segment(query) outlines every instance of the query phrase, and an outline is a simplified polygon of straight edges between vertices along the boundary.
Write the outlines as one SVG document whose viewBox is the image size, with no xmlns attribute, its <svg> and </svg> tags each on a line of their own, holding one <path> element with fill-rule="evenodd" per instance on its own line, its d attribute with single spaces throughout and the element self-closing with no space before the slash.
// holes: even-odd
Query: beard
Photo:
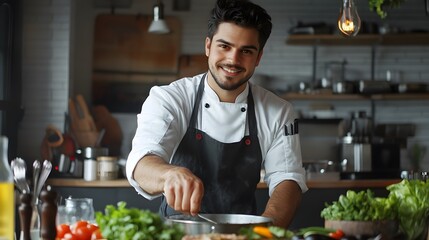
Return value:
<svg viewBox="0 0 429 240">
<path fill-rule="evenodd" d="M 224 90 L 231 91 L 238 89 L 239 87 L 248 82 L 248 81 L 251 77 L 251 74 L 250 76 L 246 76 L 242 78 L 237 81 L 233 81 L 235 77 L 230 77 L 226 76 L 224 81 L 221 80 L 222 78 L 218 72 L 216 71 L 217 67 L 212 65 L 209 65 L 209 71 L 214 80 L 219 87 Z M 239 70 L 243 70 L 243 68 L 235 65 L 225 64 L 221 64 L 219 65 L 224 66 L 230 68 L 234 68 Z"/>
</svg>

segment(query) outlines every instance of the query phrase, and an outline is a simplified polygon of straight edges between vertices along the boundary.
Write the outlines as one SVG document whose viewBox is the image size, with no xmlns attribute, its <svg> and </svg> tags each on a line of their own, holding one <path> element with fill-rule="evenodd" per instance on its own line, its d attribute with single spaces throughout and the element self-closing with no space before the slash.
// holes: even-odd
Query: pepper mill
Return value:
<svg viewBox="0 0 429 240">
<path fill-rule="evenodd" d="M 22 240 L 31 240 L 30 233 L 30 228 L 32 213 L 32 205 L 31 200 L 32 202 L 32 195 L 29 193 L 25 193 L 25 192 L 20 195 L 20 201 L 21 203 L 19 207 L 20 225 L 21 231 L 21 235 L 23 235 L 19 238 Z"/>
<path fill-rule="evenodd" d="M 57 193 L 51 189 L 49 185 L 46 190 L 41 191 L 40 196 L 42 201 L 41 216 L 41 238 L 44 240 L 55 240 L 56 236 L 56 225 L 57 205 L 56 201 L 57 197 Z"/>
</svg>

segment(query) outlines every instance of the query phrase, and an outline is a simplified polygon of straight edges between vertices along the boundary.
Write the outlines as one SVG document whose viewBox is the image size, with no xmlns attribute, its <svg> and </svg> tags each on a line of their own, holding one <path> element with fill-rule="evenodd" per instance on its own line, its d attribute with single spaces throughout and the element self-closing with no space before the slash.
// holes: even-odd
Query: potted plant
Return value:
<svg viewBox="0 0 429 240">
<path fill-rule="evenodd" d="M 393 8 L 397 8 L 406 0 L 368 0 L 369 2 L 369 8 L 371 11 L 375 11 L 378 16 L 383 19 L 387 16 L 387 10 Z"/>
</svg>

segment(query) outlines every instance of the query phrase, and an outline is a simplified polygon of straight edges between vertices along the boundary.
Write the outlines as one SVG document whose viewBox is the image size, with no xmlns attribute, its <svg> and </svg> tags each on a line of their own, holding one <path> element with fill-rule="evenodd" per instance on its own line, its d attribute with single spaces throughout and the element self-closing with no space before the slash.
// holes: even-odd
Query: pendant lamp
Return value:
<svg viewBox="0 0 429 240">
<path fill-rule="evenodd" d="M 163 15 L 164 7 L 163 2 L 159 0 L 153 7 L 153 20 L 149 27 L 148 31 L 149 33 L 160 34 L 165 34 L 170 32 L 170 30 L 164 19 L 164 13 Z"/>
<path fill-rule="evenodd" d="M 343 0 L 343 4 L 340 10 L 340 14 L 338 18 L 338 27 L 342 34 L 349 37 L 353 37 L 357 35 L 360 29 L 361 23 L 361 21 L 357 11 L 357 8 L 354 2 L 354 0 Z"/>
</svg>

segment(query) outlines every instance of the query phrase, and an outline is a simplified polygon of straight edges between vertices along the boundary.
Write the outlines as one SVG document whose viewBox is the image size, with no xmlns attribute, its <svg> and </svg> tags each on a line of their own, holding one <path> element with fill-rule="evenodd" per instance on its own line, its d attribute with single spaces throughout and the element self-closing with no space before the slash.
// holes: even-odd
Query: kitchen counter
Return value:
<svg viewBox="0 0 429 240">
<path fill-rule="evenodd" d="M 307 181 L 307 186 L 311 189 L 336 188 L 382 188 L 388 186 L 388 185 L 397 183 L 401 181 L 401 179 L 385 179 L 381 180 L 377 179 L 378 180 L 339 180 Z M 113 188 L 132 187 L 126 179 L 96 181 L 86 181 L 82 179 L 70 179 L 52 178 L 47 180 L 47 184 L 57 187 L 88 187 L 109 188 Z M 257 187 L 260 189 L 268 188 L 265 183 L 259 183 Z"/>
<path fill-rule="evenodd" d="M 129 207 L 136 207 L 142 209 L 148 209 L 154 212 L 158 212 L 161 199 L 157 198 L 150 200 L 138 195 L 133 187 L 132 188 L 126 179 L 122 179 L 106 181 L 86 181 L 82 179 L 75 179 L 51 178 L 46 182 L 63 198 L 71 196 L 75 198 L 79 198 L 86 197 L 93 198 L 95 211 L 103 211 L 108 204 L 115 204 L 120 201 L 125 201 Z M 291 227 L 296 229 L 307 226 L 322 226 L 324 222 L 320 215 L 321 210 L 325 207 L 325 203 L 336 201 L 341 194 L 345 194 L 349 190 L 353 190 L 358 191 L 368 189 L 373 190 L 376 196 L 387 196 L 388 192 L 386 186 L 400 182 L 402 179 L 352 180 L 308 180 L 307 183 L 309 189 L 302 197 L 302 201 L 300 206 L 297 210 L 296 216 Z M 257 209 L 257 214 L 262 214 L 263 211 L 269 198 L 267 186 L 265 183 L 259 183 L 258 188 L 255 194 Z"/>
</svg>

